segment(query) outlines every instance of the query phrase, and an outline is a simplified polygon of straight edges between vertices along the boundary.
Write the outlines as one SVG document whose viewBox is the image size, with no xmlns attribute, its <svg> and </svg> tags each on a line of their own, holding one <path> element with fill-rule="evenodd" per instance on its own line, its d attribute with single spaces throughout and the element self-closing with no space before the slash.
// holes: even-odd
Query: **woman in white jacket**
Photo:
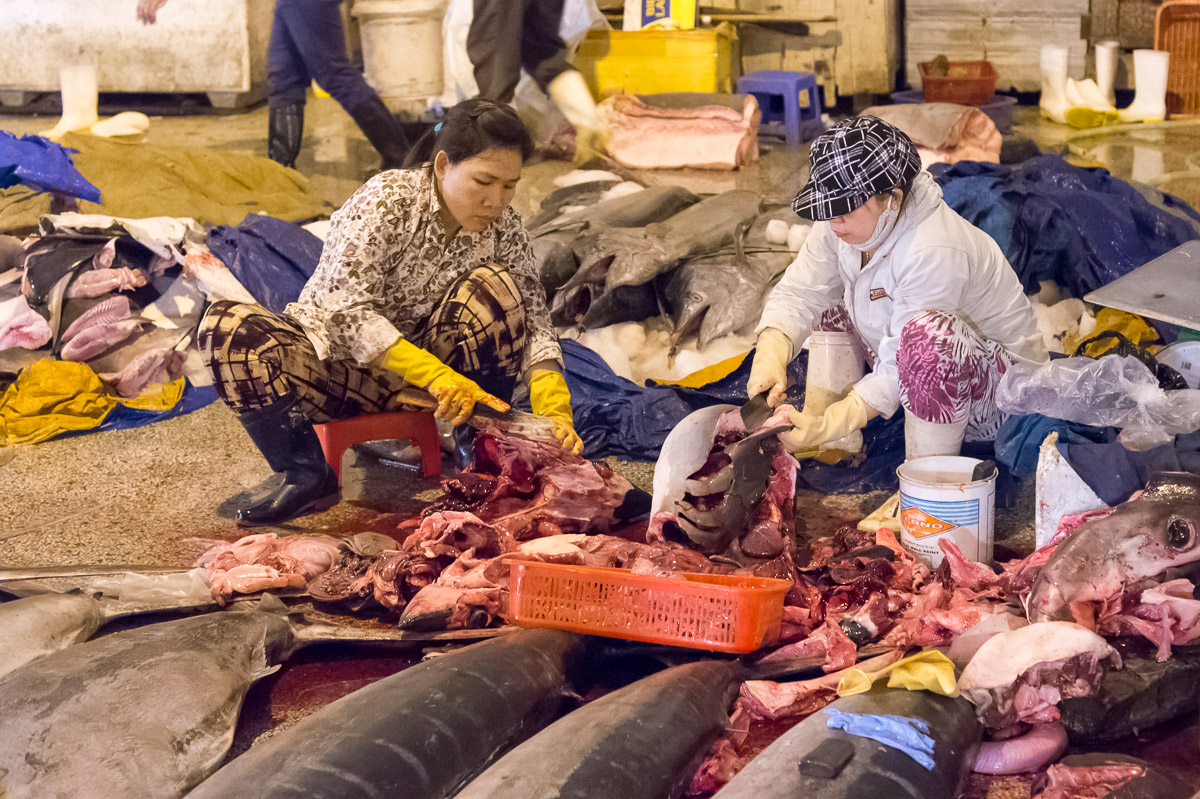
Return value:
<svg viewBox="0 0 1200 799">
<path fill-rule="evenodd" d="M 922 170 L 916 146 L 901 130 L 869 115 L 840 122 L 813 141 L 810 152 L 810 180 L 793 201 L 795 213 L 816 223 L 800 252 L 769 297 L 758 327 L 758 345 L 747 390 L 751 397 L 767 391 L 772 407 L 784 401 L 787 365 L 813 330 L 847 330 L 860 338 L 873 369 L 844 398 L 818 413 L 808 410 L 791 414 L 794 428 L 780 437 L 793 453 L 849 436 L 879 414 L 890 418 L 901 406 L 905 409 L 906 455 L 957 454 L 963 440 L 992 440 L 1002 420 L 994 399 L 998 381 L 1009 365 L 1017 361 L 1047 360 L 1031 307 L 1012 268 L 994 241 L 947 206 L 931 176 Z"/>
</svg>

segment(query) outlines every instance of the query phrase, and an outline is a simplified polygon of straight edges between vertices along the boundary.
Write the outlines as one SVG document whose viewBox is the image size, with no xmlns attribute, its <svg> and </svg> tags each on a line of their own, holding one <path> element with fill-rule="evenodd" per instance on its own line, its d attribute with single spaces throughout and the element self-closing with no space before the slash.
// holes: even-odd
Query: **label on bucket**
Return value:
<svg viewBox="0 0 1200 799">
<path fill-rule="evenodd" d="M 981 515 L 989 510 L 981 507 L 981 498 L 949 500 L 935 500 L 900 492 L 901 540 L 904 546 L 936 568 L 944 558 L 937 542 L 944 536 L 948 536 L 963 552 L 968 559 L 977 561 L 990 559 L 991 529 L 980 530 Z"/>
</svg>

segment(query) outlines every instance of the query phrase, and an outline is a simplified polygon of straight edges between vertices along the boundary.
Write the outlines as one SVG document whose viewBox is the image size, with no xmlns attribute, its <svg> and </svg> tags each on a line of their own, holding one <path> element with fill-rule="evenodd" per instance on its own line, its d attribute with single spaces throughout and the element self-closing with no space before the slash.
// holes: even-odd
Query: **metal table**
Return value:
<svg viewBox="0 0 1200 799">
<path fill-rule="evenodd" d="M 1195 329 L 1200 329 L 1200 241 L 1189 241 L 1110 283 L 1086 295 L 1083 299 L 1088 302 Z"/>
</svg>

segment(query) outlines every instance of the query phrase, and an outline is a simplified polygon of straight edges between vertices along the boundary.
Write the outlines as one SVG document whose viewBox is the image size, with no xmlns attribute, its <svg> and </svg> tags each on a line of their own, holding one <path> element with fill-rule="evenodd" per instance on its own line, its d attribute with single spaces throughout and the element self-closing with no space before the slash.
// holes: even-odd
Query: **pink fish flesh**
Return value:
<svg viewBox="0 0 1200 799">
<path fill-rule="evenodd" d="M 1107 517 L 1086 522 L 1059 545 L 1040 572 L 1029 597 L 1028 610 L 1031 621 L 1073 620 L 1090 628 L 1135 585 L 1156 578 L 1169 568 L 1182 566 L 1200 560 L 1200 477 L 1187 473 L 1158 473 L 1151 477 L 1146 489 L 1141 495 L 1119 506 Z"/>
<path fill-rule="evenodd" d="M 128 319 L 110 324 L 95 324 L 75 334 L 63 348 L 60 356 L 62 360 L 81 362 L 86 361 L 98 356 L 127 339 L 142 326 L 142 320 Z"/>
<path fill-rule="evenodd" d="M 29 349 L 36 349 L 46 344 L 52 338 L 52 332 L 45 318 L 30 308 L 22 294 L 0 304 L 0 350 L 18 347 Z"/>
<path fill-rule="evenodd" d="M 96 325 L 105 325 L 127 320 L 131 317 L 131 309 L 129 299 L 123 296 L 117 296 L 101 302 L 86 311 L 69 326 L 62 336 L 64 342 L 69 341 L 86 328 Z"/>
<path fill-rule="evenodd" d="M 95 270 L 106 270 L 112 267 L 115 260 L 115 249 L 116 239 L 111 239 L 97 252 L 93 258 L 93 265 Z"/>
<path fill-rule="evenodd" d="M 116 392 L 119 396 L 130 398 L 140 395 L 145 388 L 155 382 L 162 382 L 160 376 L 167 381 L 176 379 L 182 372 L 186 354 L 171 348 L 160 348 L 147 351 L 136 357 L 119 373 L 101 375 L 105 380 L 115 385 Z"/>
<path fill-rule="evenodd" d="M 146 274 L 141 270 L 123 267 L 112 269 L 95 269 L 84 273 L 71 283 L 66 295 L 67 298 L 93 298 L 115 291 L 127 291 L 146 285 Z"/>
</svg>

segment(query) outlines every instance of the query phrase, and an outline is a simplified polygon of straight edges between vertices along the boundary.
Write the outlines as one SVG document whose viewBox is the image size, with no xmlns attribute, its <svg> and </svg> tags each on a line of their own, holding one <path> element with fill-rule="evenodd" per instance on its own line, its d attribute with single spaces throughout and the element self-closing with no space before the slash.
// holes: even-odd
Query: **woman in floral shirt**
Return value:
<svg viewBox="0 0 1200 799">
<path fill-rule="evenodd" d="M 561 353 L 521 218 L 510 207 L 523 162 L 533 148 L 527 131 L 510 107 L 473 99 L 452 108 L 434 136 L 432 164 L 420 169 L 386 171 L 365 183 L 335 215 L 319 264 L 297 300 L 278 315 L 256 304 L 214 303 L 201 325 L 199 343 L 218 389 L 275 471 L 284 473 L 283 484 L 262 500 L 238 509 L 239 524 L 273 524 L 333 505 L 339 498 L 338 480 L 323 458 L 312 424 L 399 408 L 403 388 L 424 387 L 438 402 L 437 418 L 461 426 L 479 403 L 506 411 L 519 375 L 527 380 L 534 412 L 552 419 L 563 446 L 578 452 L 583 445 L 573 429 L 569 393 L 561 374 Z"/>
</svg>

